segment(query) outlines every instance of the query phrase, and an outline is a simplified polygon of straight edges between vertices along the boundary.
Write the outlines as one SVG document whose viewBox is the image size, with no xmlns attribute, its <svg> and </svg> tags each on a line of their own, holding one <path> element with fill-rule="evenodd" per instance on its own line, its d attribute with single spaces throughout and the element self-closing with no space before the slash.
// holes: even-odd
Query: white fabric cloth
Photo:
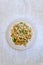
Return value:
<svg viewBox="0 0 43 65">
<path fill-rule="evenodd" d="M 39 42 L 37 39 L 38 43 L 34 45 L 29 49 L 22 51 L 18 51 L 11 48 L 8 44 L 5 39 L 5 31 L 8 24 L 12 21 L 19 18 L 25 18 L 23 17 L 27 18 L 25 17 L 32 19 L 32 22 L 34 20 L 37 24 L 36 23 L 37 27 L 39 25 L 40 26 L 41 24 L 41 28 L 39 29 L 42 29 L 38 32 L 42 32 L 40 31 L 43 30 L 43 0 L 0 0 L 0 65 L 43 65 L 43 37 L 43 33 L 39 35 L 42 36 L 40 39 L 40 40 Z"/>
</svg>

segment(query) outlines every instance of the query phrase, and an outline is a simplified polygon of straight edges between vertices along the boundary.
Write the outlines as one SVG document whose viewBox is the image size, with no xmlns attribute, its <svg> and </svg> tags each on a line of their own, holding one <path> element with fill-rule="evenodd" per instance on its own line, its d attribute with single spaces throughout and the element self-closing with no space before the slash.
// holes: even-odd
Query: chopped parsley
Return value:
<svg viewBox="0 0 43 65">
<path fill-rule="evenodd" d="M 14 37 L 13 42 L 16 42 L 16 39 Z"/>
<path fill-rule="evenodd" d="M 20 24 L 25 24 L 22 22 L 20 22 Z"/>
<path fill-rule="evenodd" d="M 19 32 L 25 34 L 25 31 L 23 30 L 19 30 Z"/>
</svg>

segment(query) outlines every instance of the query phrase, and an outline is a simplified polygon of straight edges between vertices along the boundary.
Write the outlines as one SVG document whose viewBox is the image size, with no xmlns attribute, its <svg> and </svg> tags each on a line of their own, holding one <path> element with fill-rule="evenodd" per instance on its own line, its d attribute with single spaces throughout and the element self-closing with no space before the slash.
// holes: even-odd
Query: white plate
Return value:
<svg viewBox="0 0 43 65">
<path fill-rule="evenodd" d="M 28 21 L 25 19 L 20 20 L 18 19 L 19 20 L 14 20 L 14 22 L 12 22 L 12 23 L 8 25 L 8 27 L 6 31 L 6 39 L 8 43 L 11 47 L 15 49 L 22 50 L 29 48 L 30 48 L 31 45 L 33 45 L 33 42 L 34 44 L 37 36 L 36 31 L 37 31 L 34 25 L 31 24 L 31 21 L 28 20 Z M 26 47 L 22 45 L 21 46 L 17 45 L 14 44 L 11 38 L 11 30 L 12 26 L 20 22 L 21 22 L 21 21 L 25 23 L 30 27 L 32 28 L 32 39 L 28 42 Z"/>
</svg>

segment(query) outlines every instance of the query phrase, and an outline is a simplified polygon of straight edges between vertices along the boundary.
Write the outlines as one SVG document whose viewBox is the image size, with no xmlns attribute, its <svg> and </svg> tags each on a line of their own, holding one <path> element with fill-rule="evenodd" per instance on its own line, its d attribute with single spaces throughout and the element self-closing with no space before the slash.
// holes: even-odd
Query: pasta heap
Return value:
<svg viewBox="0 0 43 65">
<path fill-rule="evenodd" d="M 27 26 L 25 23 L 21 22 L 20 22 L 16 24 L 15 24 L 11 30 L 11 37 L 15 45 L 21 45 L 26 46 L 27 42 L 32 38 L 32 31 L 31 27 Z"/>
</svg>

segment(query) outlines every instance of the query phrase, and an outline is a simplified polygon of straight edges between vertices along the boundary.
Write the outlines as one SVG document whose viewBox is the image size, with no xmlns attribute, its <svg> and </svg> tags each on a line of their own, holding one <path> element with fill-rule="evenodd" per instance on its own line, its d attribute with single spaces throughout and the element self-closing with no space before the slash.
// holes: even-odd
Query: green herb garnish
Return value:
<svg viewBox="0 0 43 65">
<path fill-rule="evenodd" d="M 23 30 L 19 30 L 19 32 L 25 34 L 25 31 Z"/>
<path fill-rule="evenodd" d="M 16 42 L 16 39 L 14 37 L 13 42 Z"/>
<path fill-rule="evenodd" d="M 23 24 L 23 22 L 20 22 L 20 24 Z"/>
</svg>

